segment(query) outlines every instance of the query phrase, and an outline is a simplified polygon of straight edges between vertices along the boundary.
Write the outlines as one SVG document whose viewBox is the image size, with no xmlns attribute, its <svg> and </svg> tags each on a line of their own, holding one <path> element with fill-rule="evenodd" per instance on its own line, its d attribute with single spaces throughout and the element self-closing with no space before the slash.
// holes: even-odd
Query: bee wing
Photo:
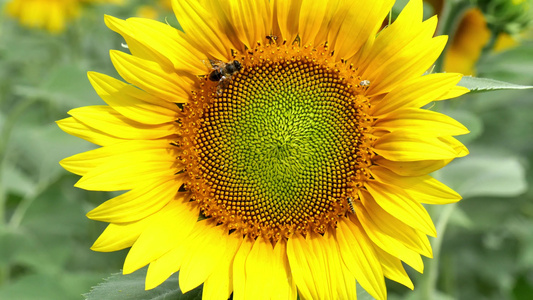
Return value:
<svg viewBox="0 0 533 300">
<path fill-rule="evenodd" d="M 217 70 L 221 69 L 225 67 L 225 63 L 219 60 L 214 60 L 208 59 L 210 60 L 202 60 L 202 63 L 207 67 L 212 70 Z"/>
</svg>

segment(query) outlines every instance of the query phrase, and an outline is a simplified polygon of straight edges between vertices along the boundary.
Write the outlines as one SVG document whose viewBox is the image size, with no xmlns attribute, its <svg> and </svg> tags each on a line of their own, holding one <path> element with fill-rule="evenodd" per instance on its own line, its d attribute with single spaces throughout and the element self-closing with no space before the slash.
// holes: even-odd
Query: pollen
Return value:
<svg viewBox="0 0 533 300">
<path fill-rule="evenodd" d="M 178 143 L 182 150 L 180 158 L 186 167 L 188 178 L 185 188 L 190 191 L 200 206 L 203 215 L 253 238 L 261 236 L 275 242 L 282 238 L 288 238 L 295 233 L 306 234 L 311 231 L 322 234 L 330 227 L 335 227 L 339 217 L 352 212 L 351 201 L 357 201 L 357 190 L 367 178 L 371 158 L 369 125 L 372 121 L 368 115 L 369 100 L 365 95 L 367 81 L 357 76 L 357 69 L 344 63 L 334 64 L 327 46 L 316 48 L 271 43 L 242 54 L 234 54 L 234 59 L 242 63 L 242 69 L 217 82 L 199 77 L 201 89 L 193 92 L 192 100 L 182 108 L 187 122 L 182 122 L 182 140 Z"/>
</svg>

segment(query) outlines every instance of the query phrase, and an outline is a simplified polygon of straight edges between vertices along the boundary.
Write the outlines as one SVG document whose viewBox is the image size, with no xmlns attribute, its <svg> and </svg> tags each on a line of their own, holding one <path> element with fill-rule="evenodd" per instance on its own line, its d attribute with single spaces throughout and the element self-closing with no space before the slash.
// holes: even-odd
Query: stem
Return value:
<svg viewBox="0 0 533 300">
<path fill-rule="evenodd" d="M 436 288 L 439 271 L 439 264 L 440 252 L 447 225 L 450 217 L 452 214 L 457 204 L 453 203 L 454 204 L 449 204 L 443 207 L 441 211 L 440 216 L 436 225 L 436 229 L 438 234 L 437 238 L 433 240 L 432 246 L 433 250 L 433 259 L 429 260 L 426 266 L 426 272 L 425 279 L 422 284 L 422 299 L 434 299 L 434 292 Z"/>
<path fill-rule="evenodd" d="M 7 116 L 6 120 L 0 134 L 0 166 L 4 166 L 7 161 L 7 147 L 10 136 L 16 122 L 22 113 L 35 102 L 38 100 L 35 98 L 30 98 L 18 103 Z M 0 227 L 5 227 L 6 223 L 6 206 L 7 194 L 2 182 L 3 169 L 0 169 Z M 10 266 L 7 264 L 0 268 L 0 285 L 6 283 L 10 277 Z"/>
<path fill-rule="evenodd" d="M 13 213 L 11 218 L 8 223 L 9 229 L 16 230 L 22 221 L 25 214 L 35 199 L 48 187 L 53 183 L 48 180 L 40 181 L 35 189 L 25 195 L 20 202 Z"/>
<path fill-rule="evenodd" d="M 7 116 L 5 123 L 0 135 L 0 161 L 4 166 L 7 159 L 7 147 L 10 136 L 13 128 L 17 120 L 23 112 L 35 102 L 38 100 L 35 98 L 28 98 L 23 101 L 18 103 Z M 0 224 L 5 224 L 6 210 L 5 212 L 6 193 L 2 184 L 1 185 L 3 172 L 0 169 Z"/>
</svg>

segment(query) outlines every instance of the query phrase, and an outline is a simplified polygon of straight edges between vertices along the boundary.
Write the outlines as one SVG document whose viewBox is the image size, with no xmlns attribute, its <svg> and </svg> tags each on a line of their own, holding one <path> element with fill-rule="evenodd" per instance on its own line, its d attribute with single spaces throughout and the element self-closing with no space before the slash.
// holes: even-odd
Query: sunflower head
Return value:
<svg viewBox="0 0 533 300">
<path fill-rule="evenodd" d="M 367 130 L 369 101 L 360 95 L 366 89 L 353 66 L 328 61 L 328 46 L 314 47 L 275 42 L 258 45 L 251 51 L 232 57 L 233 61 L 216 68 L 207 79 L 200 79 L 199 90 L 193 91 L 191 101 L 184 105 L 184 113 L 191 117 L 190 121 L 182 122 L 184 143 L 178 145 L 183 149 L 182 160 L 189 174 L 185 187 L 192 191 L 204 214 L 256 238 L 261 235 L 274 243 L 295 233 L 306 234 L 310 231 L 322 234 L 337 222 L 337 217 L 347 212 L 347 197 L 353 194 L 359 169 L 370 164 L 369 152 L 362 145 L 365 140 L 361 138 Z"/>
<path fill-rule="evenodd" d="M 173 7 L 183 31 L 155 21 L 133 18 L 124 21 L 106 16 L 106 24 L 124 37 L 132 54 L 111 51 L 111 60 L 126 83 L 98 73 L 89 73 L 89 79 L 107 105 L 72 109 L 71 117 L 57 122 L 62 129 L 103 147 L 62 160 L 64 168 L 82 176 L 76 186 L 90 190 L 127 190 L 88 213 L 90 218 L 111 223 L 92 247 L 101 252 L 131 247 L 123 269 L 127 274 L 149 264 L 146 287 L 153 288 L 179 270 L 180 289 L 185 292 L 203 284 L 205 298 L 227 299 L 232 292 L 235 298 L 282 298 L 355 299 L 355 280 L 378 300 L 386 298 L 384 276 L 413 288 L 401 261 L 422 272 L 421 255 L 432 256 L 427 235 L 436 236 L 435 228 L 421 203 L 440 204 L 458 201 L 460 196 L 428 175 L 469 151 L 452 136 L 469 132 L 460 124 L 447 116 L 421 108 L 431 102 L 456 97 L 468 91 L 456 86 L 462 75 L 453 73 L 422 75 L 431 67 L 445 45 L 446 37 L 434 37 L 437 18 L 422 21 L 422 1 L 412 0 L 394 23 L 380 31 L 381 25 L 394 1 L 249 1 L 173 1 Z"/>
</svg>

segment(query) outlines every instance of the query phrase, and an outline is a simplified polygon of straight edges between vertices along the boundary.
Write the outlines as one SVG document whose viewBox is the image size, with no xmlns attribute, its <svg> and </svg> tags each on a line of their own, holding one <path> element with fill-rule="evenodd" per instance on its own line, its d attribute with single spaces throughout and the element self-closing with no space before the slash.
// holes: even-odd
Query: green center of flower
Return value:
<svg viewBox="0 0 533 300">
<path fill-rule="evenodd" d="M 205 102 L 190 111 L 198 111 L 198 122 L 193 139 L 194 168 L 188 170 L 195 179 L 188 185 L 206 216 L 218 218 L 219 222 L 226 223 L 233 229 L 240 229 L 255 236 L 262 235 L 277 240 L 283 235 L 288 237 L 295 232 L 306 233 L 309 229 L 322 233 L 343 213 L 343 204 L 353 185 L 357 166 L 356 161 L 361 142 L 361 120 L 364 116 L 356 90 L 343 76 L 341 71 L 319 62 L 307 53 L 297 55 L 257 59 L 257 55 L 249 55 L 242 58 L 244 68 L 225 81 L 212 84 L 211 94 L 203 98 Z"/>
</svg>

